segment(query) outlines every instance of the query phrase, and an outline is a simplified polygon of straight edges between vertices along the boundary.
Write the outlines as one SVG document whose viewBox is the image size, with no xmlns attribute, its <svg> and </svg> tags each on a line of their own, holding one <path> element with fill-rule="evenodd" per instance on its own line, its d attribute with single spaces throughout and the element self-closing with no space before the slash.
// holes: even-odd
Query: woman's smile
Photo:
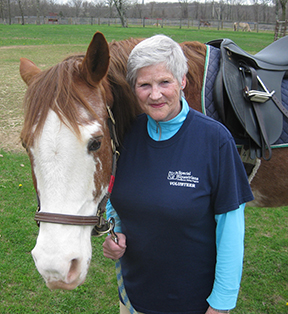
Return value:
<svg viewBox="0 0 288 314">
<path fill-rule="evenodd" d="M 135 93 L 141 109 L 152 118 L 157 121 L 167 121 L 172 119 L 178 115 L 181 110 L 180 97 L 181 87 L 178 81 L 166 67 L 164 63 L 144 67 L 138 70 L 136 83 L 135 86 Z M 184 89 L 186 82 L 186 76 L 184 76 L 181 84 Z"/>
<path fill-rule="evenodd" d="M 165 104 L 166 103 L 161 103 L 157 104 L 153 103 L 149 105 L 155 108 L 159 108 L 164 106 Z"/>
</svg>

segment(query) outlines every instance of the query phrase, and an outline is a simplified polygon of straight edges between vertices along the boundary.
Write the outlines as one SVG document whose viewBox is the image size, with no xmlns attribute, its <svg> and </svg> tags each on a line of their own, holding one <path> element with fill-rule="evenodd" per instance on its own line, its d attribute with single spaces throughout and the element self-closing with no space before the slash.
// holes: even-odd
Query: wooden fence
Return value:
<svg viewBox="0 0 288 314">
<path fill-rule="evenodd" d="M 209 20 L 209 26 L 205 25 L 198 20 L 188 19 L 162 19 L 158 18 L 152 19 L 144 18 L 146 19 L 128 18 L 128 27 L 130 25 L 146 27 L 164 28 L 170 26 L 182 28 L 186 28 L 195 27 L 200 28 L 233 29 L 233 25 L 234 21 L 229 21 Z M 78 25 L 82 24 L 101 25 L 121 25 L 121 22 L 119 18 L 114 18 L 92 17 L 86 18 L 64 17 L 58 17 L 57 21 L 52 21 L 48 17 L 24 16 L 24 24 L 47 24 Z M 249 20 L 249 24 L 252 31 L 275 31 L 275 24 L 269 23 L 271 24 L 257 23 Z M 22 20 L 21 16 L 17 16 L 11 19 L 11 24 L 21 24 Z M 0 24 L 8 24 L 8 21 L 4 19 L 0 19 Z"/>
</svg>

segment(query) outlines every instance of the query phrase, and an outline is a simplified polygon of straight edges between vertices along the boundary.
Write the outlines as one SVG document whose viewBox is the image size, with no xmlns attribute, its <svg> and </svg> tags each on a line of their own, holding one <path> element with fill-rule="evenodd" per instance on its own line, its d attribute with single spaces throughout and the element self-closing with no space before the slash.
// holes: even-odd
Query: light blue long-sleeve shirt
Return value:
<svg viewBox="0 0 288 314">
<path fill-rule="evenodd" d="M 245 229 L 244 212 L 245 204 L 241 204 L 239 208 L 224 214 L 215 215 L 216 227 L 216 241 L 217 257 L 216 264 L 214 285 L 211 293 L 207 300 L 210 306 L 216 309 L 223 310 L 227 310 L 235 308 L 239 291 L 242 273 L 244 250 L 244 235 Z M 182 97 L 182 110 L 175 118 L 165 122 L 157 122 L 148 116 L 147 128 L 150 137 L 156 141 L 167 140 L 177 133 L 185 120 L 189 111 L 189 107 L 185 99 Z M 121 220 L 109 200 L 106 207 L 107 211 L 107 217 L 114 217 L 116 225 L 114 231 L 121 232 Z"/>
</svg>

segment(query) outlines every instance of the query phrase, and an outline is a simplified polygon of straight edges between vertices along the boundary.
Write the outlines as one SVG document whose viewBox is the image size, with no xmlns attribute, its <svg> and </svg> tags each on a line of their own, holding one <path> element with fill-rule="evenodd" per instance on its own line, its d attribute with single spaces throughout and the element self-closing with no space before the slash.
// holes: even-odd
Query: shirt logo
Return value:
<svg viewBox="0 0 288 314">
<path fill-rule="evenodd" d="M 193 176 L 191 172 L 175 171 L 169 171 L 167 177 L 167 178 L 170 182 L 168 183 L 173 186 L 178 186 L 183 187 L 194 188 L 197 186 L 195 185 L 199 183 L 199 178 L 194 176 Z"/>
</svg>

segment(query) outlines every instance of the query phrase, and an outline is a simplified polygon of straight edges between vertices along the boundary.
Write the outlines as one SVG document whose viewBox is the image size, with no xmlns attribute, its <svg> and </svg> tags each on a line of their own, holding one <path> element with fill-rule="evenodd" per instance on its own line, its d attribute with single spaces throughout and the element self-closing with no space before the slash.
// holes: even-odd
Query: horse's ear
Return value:
<svg viewBox="0 0 288 314">
<path fill-rule="evenodd" d="M 30 84 L 35 75 L 41 72 L 41 70 L 31 61 L 25 58 L 20 58 L 20 74 L 24 82 L 28 85 Z"/>
<path fill-rule="evenodd" d="M 110 56 L 109 55 L 109 49 L 108 44 L 103 34 L 99 32 L 96 32 L 88 48 L 81 67 L 82 73 L 85 78 L 90 84 L 97 83 L 105 76 L 108 70 Z"/>
</svg>

